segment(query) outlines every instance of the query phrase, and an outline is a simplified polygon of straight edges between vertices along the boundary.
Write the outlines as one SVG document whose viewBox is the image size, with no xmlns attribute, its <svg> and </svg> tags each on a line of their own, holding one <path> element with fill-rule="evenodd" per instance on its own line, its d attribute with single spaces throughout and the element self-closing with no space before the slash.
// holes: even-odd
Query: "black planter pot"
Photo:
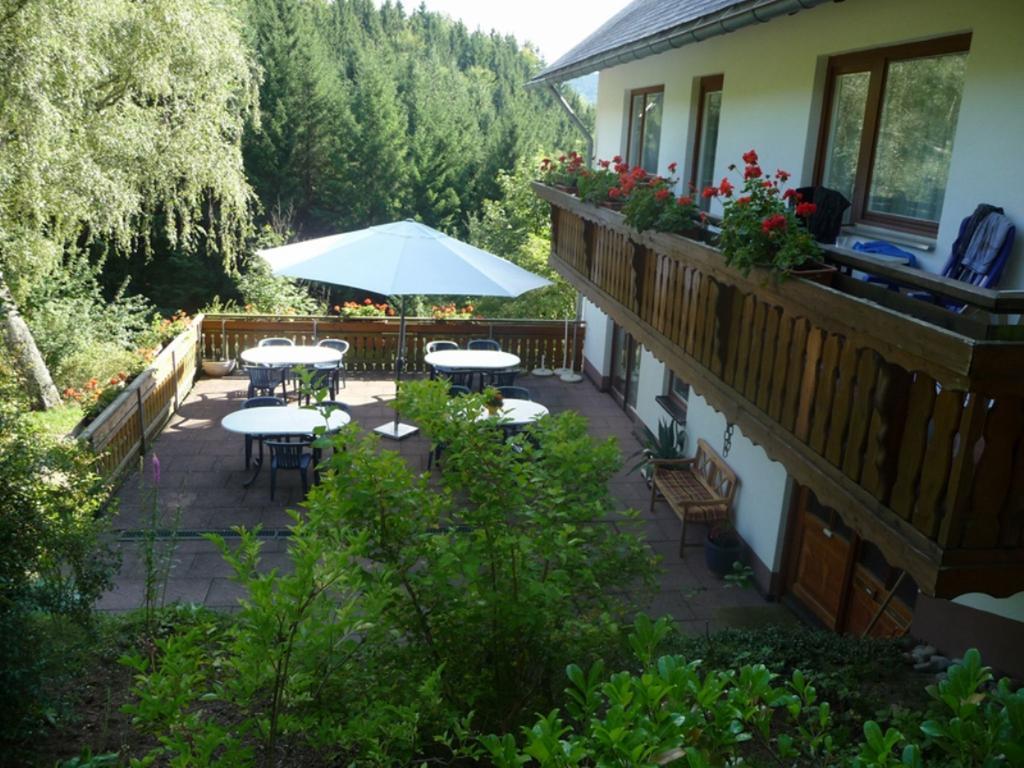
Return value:
<svg viewBox="0 0 1024 768">
<path fill-rule="evenodd" d="M 709 537 L 705 538 L 704 547 L 706 565 L 711 572 L 721 578 L 731 572 L 733 568 L 733 563 L 740 559 L 742 548 L 741 541 L 734 535 L 729 536 L 721 536 L 714 540 Z"/>
</svg>

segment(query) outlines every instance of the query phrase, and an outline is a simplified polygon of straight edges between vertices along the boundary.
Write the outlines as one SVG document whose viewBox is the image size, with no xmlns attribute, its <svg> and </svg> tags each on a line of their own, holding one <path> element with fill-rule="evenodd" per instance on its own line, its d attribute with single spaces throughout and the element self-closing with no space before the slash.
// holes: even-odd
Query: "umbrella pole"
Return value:
<svg viewBox="0 0 1024 768">
<path fill-rule="evenodd" d="M 397 401 L 400 388 L 404 363 L 404 354 L 406 338 L 406 296 L 402 295 L 401 303 L 399 334 L 395 365 L 397 370 L 395 379 L 396 393 L 395 414 L 393 423 L 387 423 L 376 428 L 375 431 L 389 438 L 400 440 L 417 432 L 418 428 L 412 425 L 400 423 Z"/>
</svg>

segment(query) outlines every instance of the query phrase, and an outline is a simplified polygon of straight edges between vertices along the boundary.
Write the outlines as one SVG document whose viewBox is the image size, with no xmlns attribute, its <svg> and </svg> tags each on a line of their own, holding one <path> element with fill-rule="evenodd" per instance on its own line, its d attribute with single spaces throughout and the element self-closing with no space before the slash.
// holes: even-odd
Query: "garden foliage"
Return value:
<svg viewBox="0 0 1024 768">
<path fill-rule="evenodd" d="M 48 683 L 64 672 L 59 649 L 68 637 L 80 638 L 89 631 L 93 603 L 108 585 L 116 563 L 102 537 L 106 523 L 97 517 L 106 497 L 100 478 L 92 471 L 93 458 L 73 442 L 54 440 L 30 424 L 4 380 L 0 387 L 0 536 L 0 676 L 0 743 L 28 738 L 54 704 L 47 696 Z"/>
<path fill-rule="evenodd" d="M 606 520 L 613 510 L 607 482 L 621 463 L 614 441 L 593 442 L 580 416 L 570 413 L 541 421 L 530 433 L 506 442 L 494 422 L 474 419 L 484 408 L 480 395 L 449 400 L 444 382 L 419 382 L 403 386 L 401 409 L 445 446 L 442 481 L 411 473 L 403 457 L 349 428 L 335 438 L 322 483 L 311 491 L 304 516 L 296 515 L 289 546 L 290 572 L 259 574 L 260 539 L 249 531 L 234 550 L 219 542 L 248 595 L 237 621 L 222 631 L 212 626 L 160 641 L 155 668 L 142 653 L 128 660 L 137 673 L 138 702 L 130 708 L 138 724 L 160 740 L 159 753 L 187 761 L 202 753 L 230 765 L 244 760 L 255 743 L 264 754 L 275 754 L 281 744 L 305 745 L 360 765 L 393 765 L 442 750 L 434 738 L 450 730 L 512 728 L 558 702 L 561 670 L 571 661 L 618 657 L 626 588 L 639 589 L 652 577 L 652 558 L 638 537 L 617 532 Z M 225 707 L 237 728 L 224 729 Z"/>
</svg>

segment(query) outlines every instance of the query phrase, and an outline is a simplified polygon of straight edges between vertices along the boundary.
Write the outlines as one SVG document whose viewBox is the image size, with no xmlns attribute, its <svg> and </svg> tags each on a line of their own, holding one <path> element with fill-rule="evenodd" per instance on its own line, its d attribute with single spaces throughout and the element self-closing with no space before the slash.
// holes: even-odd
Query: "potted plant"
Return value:
<svg viewBox="0 0 1024 768">
<path fill-rule="evenodd" d="M 540 182 L 571 193 L 576 193 L 579 178 L 581 174 L 585 170 L 583 157 L 574 151 L 566 155 L 561 155 L 556 161 L 545 157 L 540 164 L 541 175 Z"/>
<path fill-rule="evenodd" d="M 501 394 L 496 388 L 489 387 L 484 390 L 485 399 L 484 403 L 488 413 L 492 416 L 497 415 L 503 405 L 503 398 Z"/>
<path fill-rule="evenodd" d="M 644 446 L 639 453 L 641 458 L 629 471 L 639 470 L 649 485 L 653 468 L 652 461 L 656 459 L 676 459 L 684 457 L 686 438 L 685 428 L 673 421 L 665 420 L 659 420 L 657 435 L 646 440 Z"/>
<path fill-rule="evenodd" d="M 689 235 L 697 238 L 703 221 L 692 195 L 676 196 L 673 191 L 677 182 L 674 178 L 657 175 L 648 177 L 634 169 L 621 185 L 629 190 L 623 210 L 626 224 L 641 232 L 649 230 Z M 674 173 L 677 167 L 676 163 L 671 163 L 668 167 L 670 173 Z"/>
<path fill-rule="evenodd" d="M 579 196 L 581 200 L 597 205 L 607 204 L 609 200 L 609 191 L 619 185 L 619 174 L 610 169 L 612 161 L 604 160 L 599 160 L 597 169 L 592 171 L 584 169 L 580 172 L 577 183 Z M 615 163 L 621 162 L 621 158 L 615 157 Z"/>
<path fill-rule="evenodd" d="M 733 571 L 734 564 L 740 559 L 742 552 L 742 543 L 730 520 L 726 519 L 713 522 L 709 527 L 707 536 L 704 543 L 705 560 L 709 571 L 722 578 Z"/>
<path fill-rule="evenodd" d="M 816 205 L 802 201 L 795 189 L 782 187 L 791 176 L 787 171 L 778 170 L 769 178 L 762 170 L 756 150 L 751 150 L 743 155 L 744 164 L 742 193 L 737 195 L 734 186 L 726 176 L 718 187 L 706 187 L 701 194 L 706 198 L 720 197 L 724 210 L 718 244 L 728 264 L 737 268 L 746 276 L 755 266 L 769 268 L 778 276 L 793 275 L 830 282 L 836 270 L 819 262 L 822 251 L 802 221 L 816 212 Z"/>
<path fill-rule="evenodd" d="M 213 350 L 215 356 L 212 358 L 203 358 L 201 365 L 202 369 L 205 375 L 216 378 L 222 377 L 228 375 L 234 370 L 236 363 L 235 359 L 230 359 L 225 355 L 227 344 L 226 346 L 225 323 L 222 321 L 218 347 Z"/>
</svg>

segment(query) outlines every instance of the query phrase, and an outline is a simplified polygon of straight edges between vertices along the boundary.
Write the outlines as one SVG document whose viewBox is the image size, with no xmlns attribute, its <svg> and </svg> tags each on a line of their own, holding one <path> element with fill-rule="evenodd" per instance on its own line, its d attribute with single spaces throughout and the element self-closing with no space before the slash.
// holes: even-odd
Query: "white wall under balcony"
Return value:
<svg viewBox="0 0 1024 768">
<path fill-rule="evenodd" d="M 697 77 L 724 73 L 724 80 L 715 179 L 726 175 L 729 163 L 739 163 L 742 152 L 756 147 L 768 171 L 781 167 L 794 173 L 794 182 L 810 183 L 819 127 L 825 62 L 832 55 L 971 31 L 973 36 L 936 251 L 920 258 L 924 269 L 941 270 L 962 219 L 982 201 L 1005 207 L 1007 215 L 1024 230 L 1024 189 L 1019 182 L 1018 146 L 1024 131 L 1024 50 L 1019 33 L 1024 26 L 1024 4 L 1017 0 L 862 0 L 829 4 L 600 72 L 595 150 L 602 159 L 624 152 L 627 94 L 633 88 L 664 84 L 664 114 L 659 157 L 662 173 L 673 160 L 685 169 L 692 150 Z M 1024 288 L 1024 234 L 1020 235 L 1001 288 Z"/>
<path fill-rule="evenodd" d="M 642 352 L 637 393 L 637 401 L 636 412 L 638 417 L 652 434 L 657 435 L 659 421 L 669 420 L 669 416 L 661 406 L 655 401 L 655 397 L 665 393 L 665 366 L 647 350 L 643 348 Z"/>
<path fill-rule="evenodd" d="M 584 356 L 601 377 L 610 375 L 611 338 L 612 323 L 609 317 L 588 300 L 584 298 L 582 302 L 582 317 L 586 324 L 586 332 L 584 340 Z M 561 364 L 560 361 L 547 361 L 547 366 L 553 368 Z"/>
<path fill-rule="evenodd" d="M 736 428 L 733 434 L 730 451 L 725 460 L 738 476 L 740 483 L 733 511 L 736 529 L 764 565 L 774 572 L 781 570 L 785 522 L 788 503 L 787 495 L 788 475 L 783 465 L 770 460 L 761 448 L 755 445 Z M 691 456 L 696 449 L 698 439 L 703 438 L 721 456 L 727 419 L 708 405 L 702 397 L 691 390 L 688 401 L 687 424 L 688 452 Z"/>
</svg>

